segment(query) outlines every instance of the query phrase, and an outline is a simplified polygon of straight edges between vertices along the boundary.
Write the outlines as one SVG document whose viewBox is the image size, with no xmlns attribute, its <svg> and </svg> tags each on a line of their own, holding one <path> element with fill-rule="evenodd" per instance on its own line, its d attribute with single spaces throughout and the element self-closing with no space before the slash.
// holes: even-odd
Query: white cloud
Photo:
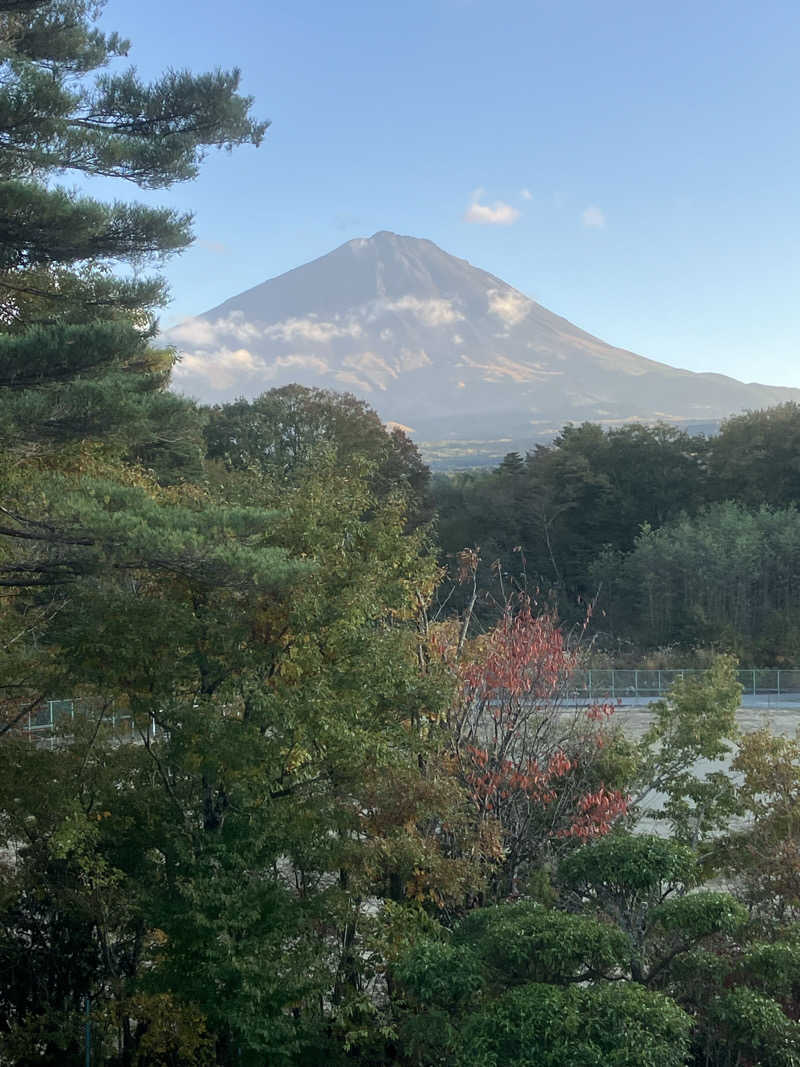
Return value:
<svg viewBox="0 0 800 1067">
<path fill-rule="evenodd" d="M 340 371 L 335 373 L 335 379 L 342 384 L 355 386 L 369 392 L 373 392 L 373 387 L 370 382 L 360 377 L 355 373 L 347 371 Z"/>
<path fill-rule="evenodd" d="M 319 375 L 330 374 L 330 368 L 323 359 L 303 354 L 287 354 L 268 361 L 244 348 L 232 349 L 223 347 L 210 354 L 206 352 L 183 352 L 174 371 L 175 377 L 183 389 L 191 390 L 192 386 L 201 384 L 218 391 L 239 387 L 244 381 L 257 379 L 258 383 L 265 383 L 275 378 L 279 371 L 288 368 L 307 370 Z"/>
<path fill-rule="evenodd" d="M 463 360 L 468 366 L 485 372 L 480 376 L 483 381 L 497 382 L 508 378 L 519 383 L 530 381 L 536 378 L 536 371 L 527 364 L 518 362 L 500 354 L 493 354 L 486 362 L 467 357 Z"/>
<path fill-rule="evenodd" d="M 407 348 L 403 348 L 398 359 L 396 360 L 396 364 L 398 371 L 403 372 L 420 369 L 431 364 L 431 360 L 427 353 L 424 349 L 413 350 Z"/>
<path fill-rule="evenodd" d="M 531 192 L 528 188 L 524 188 L 520 191 L 520 195 L 523 200 L 529 201 L 533 199 L 533 196 Z"/>
<path fill-rule="evenodd" d="M 389 362 L 379 355 L 370 351 L 364 351 L 359 353 L 349 355 L 344 358 L 343 363 L 344 367 L 349 369 L 344 373 L 355 373 L 360 381 L 368 381 L 371 387 L 376 387 L 385 391 L 391 380 L 398 378 L 398 372 Z M 341 378 L 340 373 L 336 376 Z"/>
<path fill-rule="evenodd" d="M 232 341 L 245 345 L 260 340 L 274 340 L 286 342 L 308 341 L 322 345 L 338 337 L 359 337 L 362 332 L 361 326 L 353 320 L 322 321 L 311 315 L 305 318 L 293 317 L 271 325 L 255 322 L 248 322 L 241 311 L 235 311 L 225 317 L 212 321 L 199 318 L 187 320 L 166 332 L 165 339 L 180 348 L 224 349 L 230 347 Z"/>
<path fill-rule="evenodd" d="M 521 383 L 546 380 L 554 375 L 561 375 L 560 371 L 552 371 L 538 363 L 533 363 L 517 361 L 501 354 L 494 354 L 486 361 L 464 357 L 462 362 L 466 365 L 484 372 L 481 376 L 482 381 L 498 382 L 509 378 L 516 382 Z"/>
<path fill-rule="evenodd" d="M 304 340 L 316 343 L 326 343 L 335 338 L 342 337 L 358 337 L 363 331 L 357 322 L 323 321 L 313 316 L 305 318 L 290 318 L 276 324 L 264 328 L 260 334 L 265 338 L 291 342 L 298 340 Z"/>
<path fill-rule="evenodd" d="M 273 378 L 278 370 L 289 367 L 297 367 L 303 369 L 307 369 L 322 375 L 330 373 L 330 368 L 324 360 L 317 357 L 300 354 L 292 354 L 277 357 L 272 365 L 265 367 L 266 376 Z"/>
<path fill-rule="evenodd" d="M 493 289 L 488 291 L 489 311 L 498 317 L 508 326 L 515 326 L 527 316 L 531 309 L 532 301 L 517 291 L 509 288 L 505 290 Z"/>
<path fill-rule="evenodd" d="M 582 221 L 585 226 L 591 228 L 604 228 L 606 224 L 606 217 L 603 211 L 596 206 L 590 205 L 582 212 Z"/>
<path fill-rule="evenodd" d="M 463 319 L 463 315 L 455 306 L 452 301 L 442 298 L 420 299 L 411 295 L 407 295 L 395 301 L 380 301 L 375 303 L 374 314 L 380 314 L 386 312 L 409 311 L 426 325 L 432 326 L 448 325 Z"/>
<path fill-rule="evenodd" d="M 472 200 L 465 213 L 464 218 L 467 222 L 480 224 L 499 225 L 509 225 L 516 221 L 520 214 L 518 210 L 508 203 L 499 200 L 491 204 L 484 204 L 480 202 L 484 194 L 484 190 L 480 188 L 473 193 Z"/>
<path fill-rule="evenodd" d="M 263 333 L 262 327 L 257 324 L 247 322 L 242 312 L 234 311 L 228 316 L 212 321 L 199 318 L 188 319 L 167 331 L 164 337 L 167 341 L 180 347 L 185 345 L 190 348 L 215 348 L 232 340 L 245 344 L 258 339 Z"/>
<path fill-rule="evenodd" d="M 165 340 L 178 346 L 212 347 L 216 340 L 216 332 L 212 323 L 199 319 L 189 319 L 170 329 L 165 335 Z"/>
<path fill-rule="evenodd" d="M 213 357 L 203 353 L 186 353 L 182 355 L 174 371 L 176 379 L 200 379 L 216 390 L 227 389 L 237 384 L 244 377 L 250 377 L 264 372 L 264 363 L 245 348 L 235 349 L 223 349 L 215 353 Z"/>
</svg>

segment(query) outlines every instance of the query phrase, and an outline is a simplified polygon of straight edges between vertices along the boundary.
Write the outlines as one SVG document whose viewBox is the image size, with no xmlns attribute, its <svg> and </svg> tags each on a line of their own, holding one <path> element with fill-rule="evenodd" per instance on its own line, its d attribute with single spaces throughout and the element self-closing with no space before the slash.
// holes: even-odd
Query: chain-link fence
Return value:
<svg viewBox="0 0 800 1067">
<path fill-rule="evenodd" d="M 584 669 L 574 671 L 569 680 L 569 698 L 579 700 L 642 698 L 657 698 L 666 694 L 677 678 L 706 675 L 709 671 L 698 668 L 678 668 L 666 669 L 632 668 L 628 669 Z M 747 668 L 738 670 L 738 679 L 745 695 L 770 697 L 774 696 L 781 699 L 800 701 L 800 669 L 781 669 Z"/>
<path fill-rule="evenodd" d="M 655 699 L 666 695 L 677 678 L 706 675 L 709 671 L 698 668 L 677 668 L 665 669 L 641 668 L 611 669 L 594 668 L 575 670 L 569 677 L 567 691 L 568 700 L 591 701 L 626 699 Z M 61 699 L 44 701 L 28 712 L 16 725 L 16 729 L 34 737 L 52 737 L 78 716 L 102 715 L 104 722 L 116 729 L 134 734 L 134 725 L 131 716 L 109 708 L 104 711 L 90 707 L 82 701 Z M 785 702 L 800 701 L 800 669 L 744 668 L 737 672 L 744 696 L 775 698 Z M 155 726 L 151 722 L 151 730 L 155 733 Z"/>
<path fill-rule="evenodd" d="M 135 729 L 133 717 L 112 707 L 106 707 L 82 700 L 69 699 L 43 700 L 14 724 L 14 732 L 20 733 L 40 742 L 53 741 L 56 737 L 70 734 L 72 725 L 78 718 L 94 720 L 101 719 L 104 726 L 110 726 L 119 737 L 141 740 L 141 736 Z M 155 723 L 151 720 L 148 732 L 155 737 Z"/>
</svg>

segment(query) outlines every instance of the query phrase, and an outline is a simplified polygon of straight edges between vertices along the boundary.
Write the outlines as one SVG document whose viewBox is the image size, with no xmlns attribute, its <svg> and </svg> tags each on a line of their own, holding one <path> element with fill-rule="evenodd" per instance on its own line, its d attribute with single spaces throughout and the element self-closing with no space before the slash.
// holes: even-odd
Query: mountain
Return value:
<svg viewBox="0 0 800 1067">
<path fill-rule="evenodd" d="M 684 371 L 609 345 L 556 315 L 496 277 L 444 252 L 430 241 L 382 231 L 367 239 L 353 239 L 330 253 L 231 298 L 206 313 L 182 322 L 164 336 L 183 353 L 175 375 L 175 387 L 206 402 L 219 402 L 243 395 L 249 397 L 290 381 L 352 392 L 367 400 L 383 418 L 409 427 L 417 439 L 498 440 L 500 455 L 510 439 L 522 442 L 548 438 L 567 421 L 657 421 L 711 425 L 730 413 L 800 399 L 800 390 L 740 382 L 724 375 Z"/>
</svg>

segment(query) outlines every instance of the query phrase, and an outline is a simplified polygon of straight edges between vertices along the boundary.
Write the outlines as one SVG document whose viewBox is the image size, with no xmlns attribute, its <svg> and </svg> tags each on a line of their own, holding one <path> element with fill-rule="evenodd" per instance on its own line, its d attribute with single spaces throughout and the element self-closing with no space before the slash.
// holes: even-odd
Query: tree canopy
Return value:
<svg viewBox="0 0 800 1067">
<path fill-rule="evenodd" d="M 496 598 L 499 579 L 550 592 L 567 622 L 581 623 L 586 604 L 597 602 L 589 632 L 612 653 L 628 642 L 642 660 L 648 649 L 679 646 L 685 659 L 697 645 L 734 652 L 759 666 L 794 666 L 798 631 L 795 617 L 793 525 L 800 495 L 797 477 L 798 406 L 791 403 L 731 417 L 714 436 L 691 435 L 675 427 L 634 425 L 608 429 L 592 423 L 566 426 L 550 445 L 538 445 L 524 457 L 511 452 L 495 470 L 436 477 L 433 488 L 443 560 L 451 566 L 461 548 L 479 546 L 482 558 L 495 569 L 483 579 Z M 457 593 L 451 603 L 462 606 Z"/>
</svg>

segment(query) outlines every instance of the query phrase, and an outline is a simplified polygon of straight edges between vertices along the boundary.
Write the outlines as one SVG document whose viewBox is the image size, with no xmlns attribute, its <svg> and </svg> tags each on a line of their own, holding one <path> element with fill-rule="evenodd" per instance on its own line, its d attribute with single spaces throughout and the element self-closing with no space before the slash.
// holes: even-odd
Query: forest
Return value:
<svg viewBox="0 0 800 1067">
<path fill-rule="evenodd" d="M 733 418 L 708 442 L 665 427 L 567 427 L 552 445 L 506 459 L 497 471 L 432 481 L 415 445 L 356 398 L 293 385 L 219 407 L 203 407 L 168 390 L 175 353 L 158 345 L 157 313 L 167 300 L 163 261 L 192 242 L 191 218 L 167 208 L 94 198 L 55 179 L 90 175 L 155 190 L 193 179 L 209 150 L 259 144 L 265 132 L 233 71 L 171 72 L 151 83 L 118 66 L 129 43 L 97 28 L 98 5 L 87 0 L 0 0 L 0 290 L 0 1064 L 9 1065 L 368 1067 L 680 1067 L 800 1065 L 800 741 L 763 731 L 740 734 L 736 654 L 793 663 L 798 413 L 790 407 Z M 638 740 L 625 735 L 615 703 L 569 704 L 568 677 L 602 639 L 601 629 L 646 647 L 670 642 L 709 647 L 709 672 L 677 681 Z M 60 701 L 54 728 L 37 735 L 26 727 L 48 701 Z M 718 761 L 722 769 L 701 775 L 697 761 Z"/>
<path fill-rule="evenodd" d="M 589 606 L 593 609 L 591 634 L 607 665 L 639 665 L 660 648 L 665 665 L 704 663 L 709 652 L 733 652 L 745 666 L 792 667 L 796 664 L 800 621 L 800 406 L 789 404 L 729 417 L 714 436 L 691 435 L 674 426 L 632 424 L 609 429 L 593 423 L 566 426 L 550 445 L 538 445 L 524 457 L 511 452 L 496 469 L 435 476 L 432 493 L 443 560 L 453 559 L 464 545 L 480 546 L 486 589 L 498 593 L 502 577 L 516 587 L 534 589 L 557 609 L 566 623 L 582 622 Z"/>
</svg>

